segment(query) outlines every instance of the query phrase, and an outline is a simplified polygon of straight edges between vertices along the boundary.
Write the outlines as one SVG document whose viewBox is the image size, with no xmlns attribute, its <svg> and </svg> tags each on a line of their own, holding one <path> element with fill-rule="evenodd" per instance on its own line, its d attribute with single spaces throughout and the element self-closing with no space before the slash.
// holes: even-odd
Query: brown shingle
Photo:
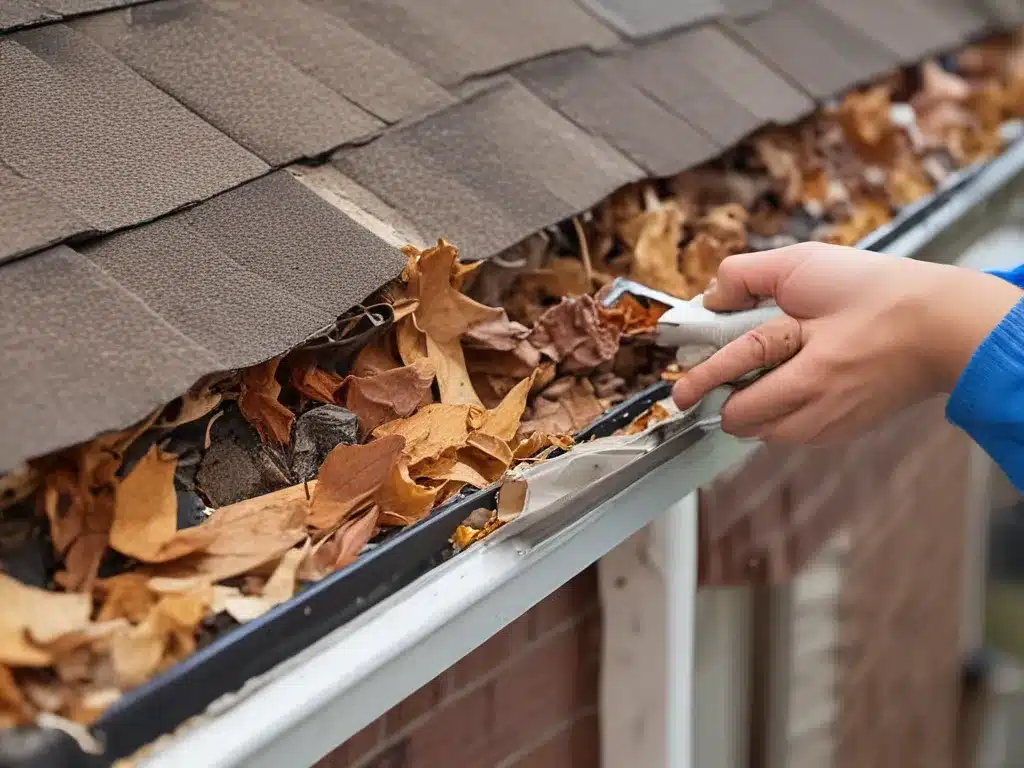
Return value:
<svg viewBox="0 0 1024 768">
<path fill-rule="evenodd" d="M 277 166 L 301 157 L 317 155 L 378 129 L 382 124 L 366 112 L 277 55 L 270 46 L 246 33 L 200 2 L 190 0 L 180 3 L 158 3 L 87 17 L 73 23 L 75 27 L 112 52 L 139 73 L 270 164 Z"/>
<path fill-rule="evenodd" d="M 452 97 L 408 61 L 388 48 L 373 41 L 335 15 L 297 0 L 208 0 L 209 5 L 230 19 L 233 24 L 272 46 L 278 55 L 383 121 L 393 122 L 428 109 L 442 106 L 452 101 Z"/>
<path fill-rule="evenodd" d="M 89 231 L 90 225 L 73 213 L 65 209 L 56 201 L 48 196 L 34 184 L 0 163 L 0 263 L 18 255 L 40 249 L 61 241 L 73 235 Z"/>
<path fill-rule="evenodd" d="M 333 161 L 339 169 L 407 215 L 420 231 L 434 233 L 459 243 L 464 255 L 473 258 L 486 258 L 536 231 L 586 208 L 621 185 L 644 176 L 642 171 L 599 139 L 592 138 L 516 84 L 502 79 L 461 103 L 413 125 L 399 128 L 364 146 L 341 151 Z"/>
<path fill-rule="evenodd" d="M 215 362 L 205 351 L 173 329 L 140 300 L 82 256 L 63 245 L 0 267 L 0 325 L 6 329 L 0 338 L 0 355 L 5 362 L 0 368 L 0 421 L 4 426 L 0 449 L 0 473 L 22 461 L 91 437 L 101 430 L 125 426 L 188 387 L 202 370 L 215 367 Z"/>
<path fill-rule="evenodd" d="M 538 56 L 578 47 L 605 48 L 618 42 L 615 34 L 571 0 L 429 0 L 308 0 L 339 16 L 377 42 L 396 51 L 417 64 L 430 76 L 442 84 L 453 84 L 475 75 L 493 72 Z"/>
<path fill-rule="evenodd" d="M 778 7 L 759 17 L 735 24 L 735 32 L 759 54 L 814 97 L 825 98 L 895 67 L 897 62 L 892 53 L 868 36 L 847 25 L 821 7 L 806 3 Z"/>
<path fill-rule="evenodd" d="M 5 0 L 0 5 L 0 31 L 28 25 L 41 23 L 58 19 L 59 15 L 51 12 L 33 0 Z"/>
<path fill-rule="evenodd" d="M 583 129 L 602 138 L 654 176 L 668 176 L 706 160 L 718 152 L 717 145 L 635 85 L 615 63 L 585 51 L 576 51 L 540 59 L 518 67 L 512 73 L 536 94 Z"/>
<path fill-rule="evenodd" d="M 85 37 L 62 25 L 50 25 L 0 37 L 0 90 L 3 94 L 3 128 L 0 132 L 0 160 L 65 209 L 102 231 L 133 225 L 230 188 L 267 170 L 265 164 L 144 80 Z"/>
<path fill-rule="evenodd" d="M 661 34 L 725 14 L 725 8 L 722 0 L 686 0 L 673 2 L 669 0 L 581 0 L 591 11 L 625 36 L 636 39 Z"/>
</svg>

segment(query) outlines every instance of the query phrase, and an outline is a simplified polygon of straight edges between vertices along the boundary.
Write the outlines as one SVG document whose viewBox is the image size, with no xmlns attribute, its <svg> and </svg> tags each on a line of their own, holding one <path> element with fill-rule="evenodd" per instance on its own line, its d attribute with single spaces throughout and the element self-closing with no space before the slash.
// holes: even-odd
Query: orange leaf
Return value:
<svg viewBox="0 0 1024 768">
<path fill-rule="evenodd" d="M 416 265 L 419 271 L 418 299 L 419 305 L 413 314 L 417 327 L 441 345 L 454 341 L 473 325 L 500 317 L 503 310 L 482 305 L 459 292 L 452 284 L 458 253 L 457 248 L 440 239 L 437 246 L 426 250 L 420 254 Z"/>
<path fill-rule="evenodd" d="M 404 453 L 408 458 L 411 466 L 425 459 L 438 457 L 448 448 L 457 449 L 465 445 L 470 431 L 479 428 L 483 423 L 485 411 L 477 406 L 467 405 L 432 404 L 422 408 L 410 417 L 389 422 L 378 427 L 373 434 L 374 441 L 390 435 L 399 435 L 405 439 Z"/>
<path fill-rule="evenodd" d="M 148 562 L 175 536 L 177 529 L 177 497 L 174 485 L 174 476 L 178 458 L 172 454 L 163 455 L 155 444 L 138 462 L 116 488 L 113 517 L 109 545 L 124 555 Z"/>
<path fill-rule="evenodd" d="M 517 431 L 527 403 L 527 398 L 533 383 L 533 374 L 521 381 L 509 392 L 498 406 L 487 413 L 480 431 L 486 434 L 508 442 L 513 439 Z"/>
<path fill-rule="evenodd" d="M 321 530 L 332 529 L 354 513 L 371 505 L 391 473 L 391 469 L 405 445 L 405 440 L 400 436 L 387 436 L 364 445 L 339 445 L 332 450 L 321 466 L 316 487 L 313 492 L 308 525 Z"/>
<path fill-rule="evenodd" d="M 258 432 L 263 442 L 275 442 L 285 445 L 289 445 L 294 414 L 278 400 L 282 388 L 276 379 L 276 372 L 281 358 L 277 357 L 244 370 L 241 375 L 241 393 L 238 400 L 238 405 L 244 417 Z"/>
<path fill-rule="evenodd" d="M 350 375 L 362 378 L 371 376 L 400 367 L 400 363 L 395 359 L 389 350 L 376 344 L 370 344 L 362 349 L 355 357 Z"/>
<path fill-rule="evenodd" d="M 344 406 L 358 417 L 363 434 L 368 434 L 381 424 L 395 419 L 410 416 L 419 407 L 432 401 L 431 390 L 434 377 L 434 366 L 428 359 L 420 359 L 411 365 L 384 371 L 368 377 L 348 376 L 344 381 Z"/>
<path fill-rule="evenodd" d="M 441 403 L 452 404 L 466 403 L 483 406 L 473 386 L 467 369 L 466 362 L 461 344 L 458 338 L 441 343 L 429 334 L 426 338 L 427 358 L 435 367 Z"/>
<path fill-rule="evenodd" d="M 383 525 L 402 526 L 410 524 L 422 518 L 428 513 L 436 498 L 437 490 L 422 486 L 411 478 L 407 458 L 400 456 L 394 463 L 387 481 L 382 487 L 378 498 L 381 512 L 378 524 Z"/>
<path fill-rule="evenodd" d="M 334 373 L 318 367 L 311 361 L 307 362 L 303 364 L 293 364 L 290 370 L 290 377 L 292 385 L 300 394 L 314 401 L 331 404 L 337 403 L 337 393 L 344 382 L 344 378 Z"/>
</svg>

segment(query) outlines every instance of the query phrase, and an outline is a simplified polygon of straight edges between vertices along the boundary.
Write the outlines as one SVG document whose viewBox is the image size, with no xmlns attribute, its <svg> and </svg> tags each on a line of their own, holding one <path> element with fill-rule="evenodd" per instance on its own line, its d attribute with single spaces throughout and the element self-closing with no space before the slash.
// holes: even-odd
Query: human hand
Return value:
<svg viewBox="0 0 1024 768">
<path fill-rule="evenodd" d="M 718 312 L 751 308 L 759 299 L 773 297 L 786 315 L 749 332 L 688 372 L 673 388 L 673 398 L 680 408 L 690 407 L 711 390 L 757 368 L 779 365 L 758 381 L 730 396 L 722 411 L 722 428 L 731 434 L 770 441 L 811 442 L 852 437 L 891 413 L 941 392 L 950 392 L 977 346 L 1022 296 L 1021 290 L 998 278 L 975 271 L 816 243 L 808 243 L 765 252 L 732 256 L 722 261 L 716 282 L 706 292 L 703 305 Z"/>
</svg>

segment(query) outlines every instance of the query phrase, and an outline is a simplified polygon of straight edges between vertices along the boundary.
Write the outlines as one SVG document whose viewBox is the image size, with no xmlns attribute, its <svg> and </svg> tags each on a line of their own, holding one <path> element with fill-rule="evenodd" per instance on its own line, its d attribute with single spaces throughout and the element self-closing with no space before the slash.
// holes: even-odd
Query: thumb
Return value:
<svg viewBox="0 0 1024 768">
<path fill-rule="evenodd" d="M 716 277 L 704 293 L 703 304 L 707 309 L 718 312 L 742 310 L 752 308 L 762 299 L 775 298 L 778 288 L 795 267 L 808 256 L 806 247 L 798 245 L 754 253 L 737 254 L 725 258 L 719 266 Z"/>
</svg>

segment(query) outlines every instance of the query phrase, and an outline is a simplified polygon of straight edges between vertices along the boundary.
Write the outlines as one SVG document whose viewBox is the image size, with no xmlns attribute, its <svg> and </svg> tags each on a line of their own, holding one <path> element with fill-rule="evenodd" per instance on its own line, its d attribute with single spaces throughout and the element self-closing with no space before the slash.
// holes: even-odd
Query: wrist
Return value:
<svg viewBox="0 0 1024 768">
<path fill-rule="evenodd" d="M 975 351 L 992 331 L 1024 296 L 1024 291 L 997 277 L 973 270 L 943 265 L 931 265 L 934 269 L 934 278 L 923 298 L 924 316 L 924 343 L 935 391 L 948 394 L 952 391 Z"/>
</svg>

